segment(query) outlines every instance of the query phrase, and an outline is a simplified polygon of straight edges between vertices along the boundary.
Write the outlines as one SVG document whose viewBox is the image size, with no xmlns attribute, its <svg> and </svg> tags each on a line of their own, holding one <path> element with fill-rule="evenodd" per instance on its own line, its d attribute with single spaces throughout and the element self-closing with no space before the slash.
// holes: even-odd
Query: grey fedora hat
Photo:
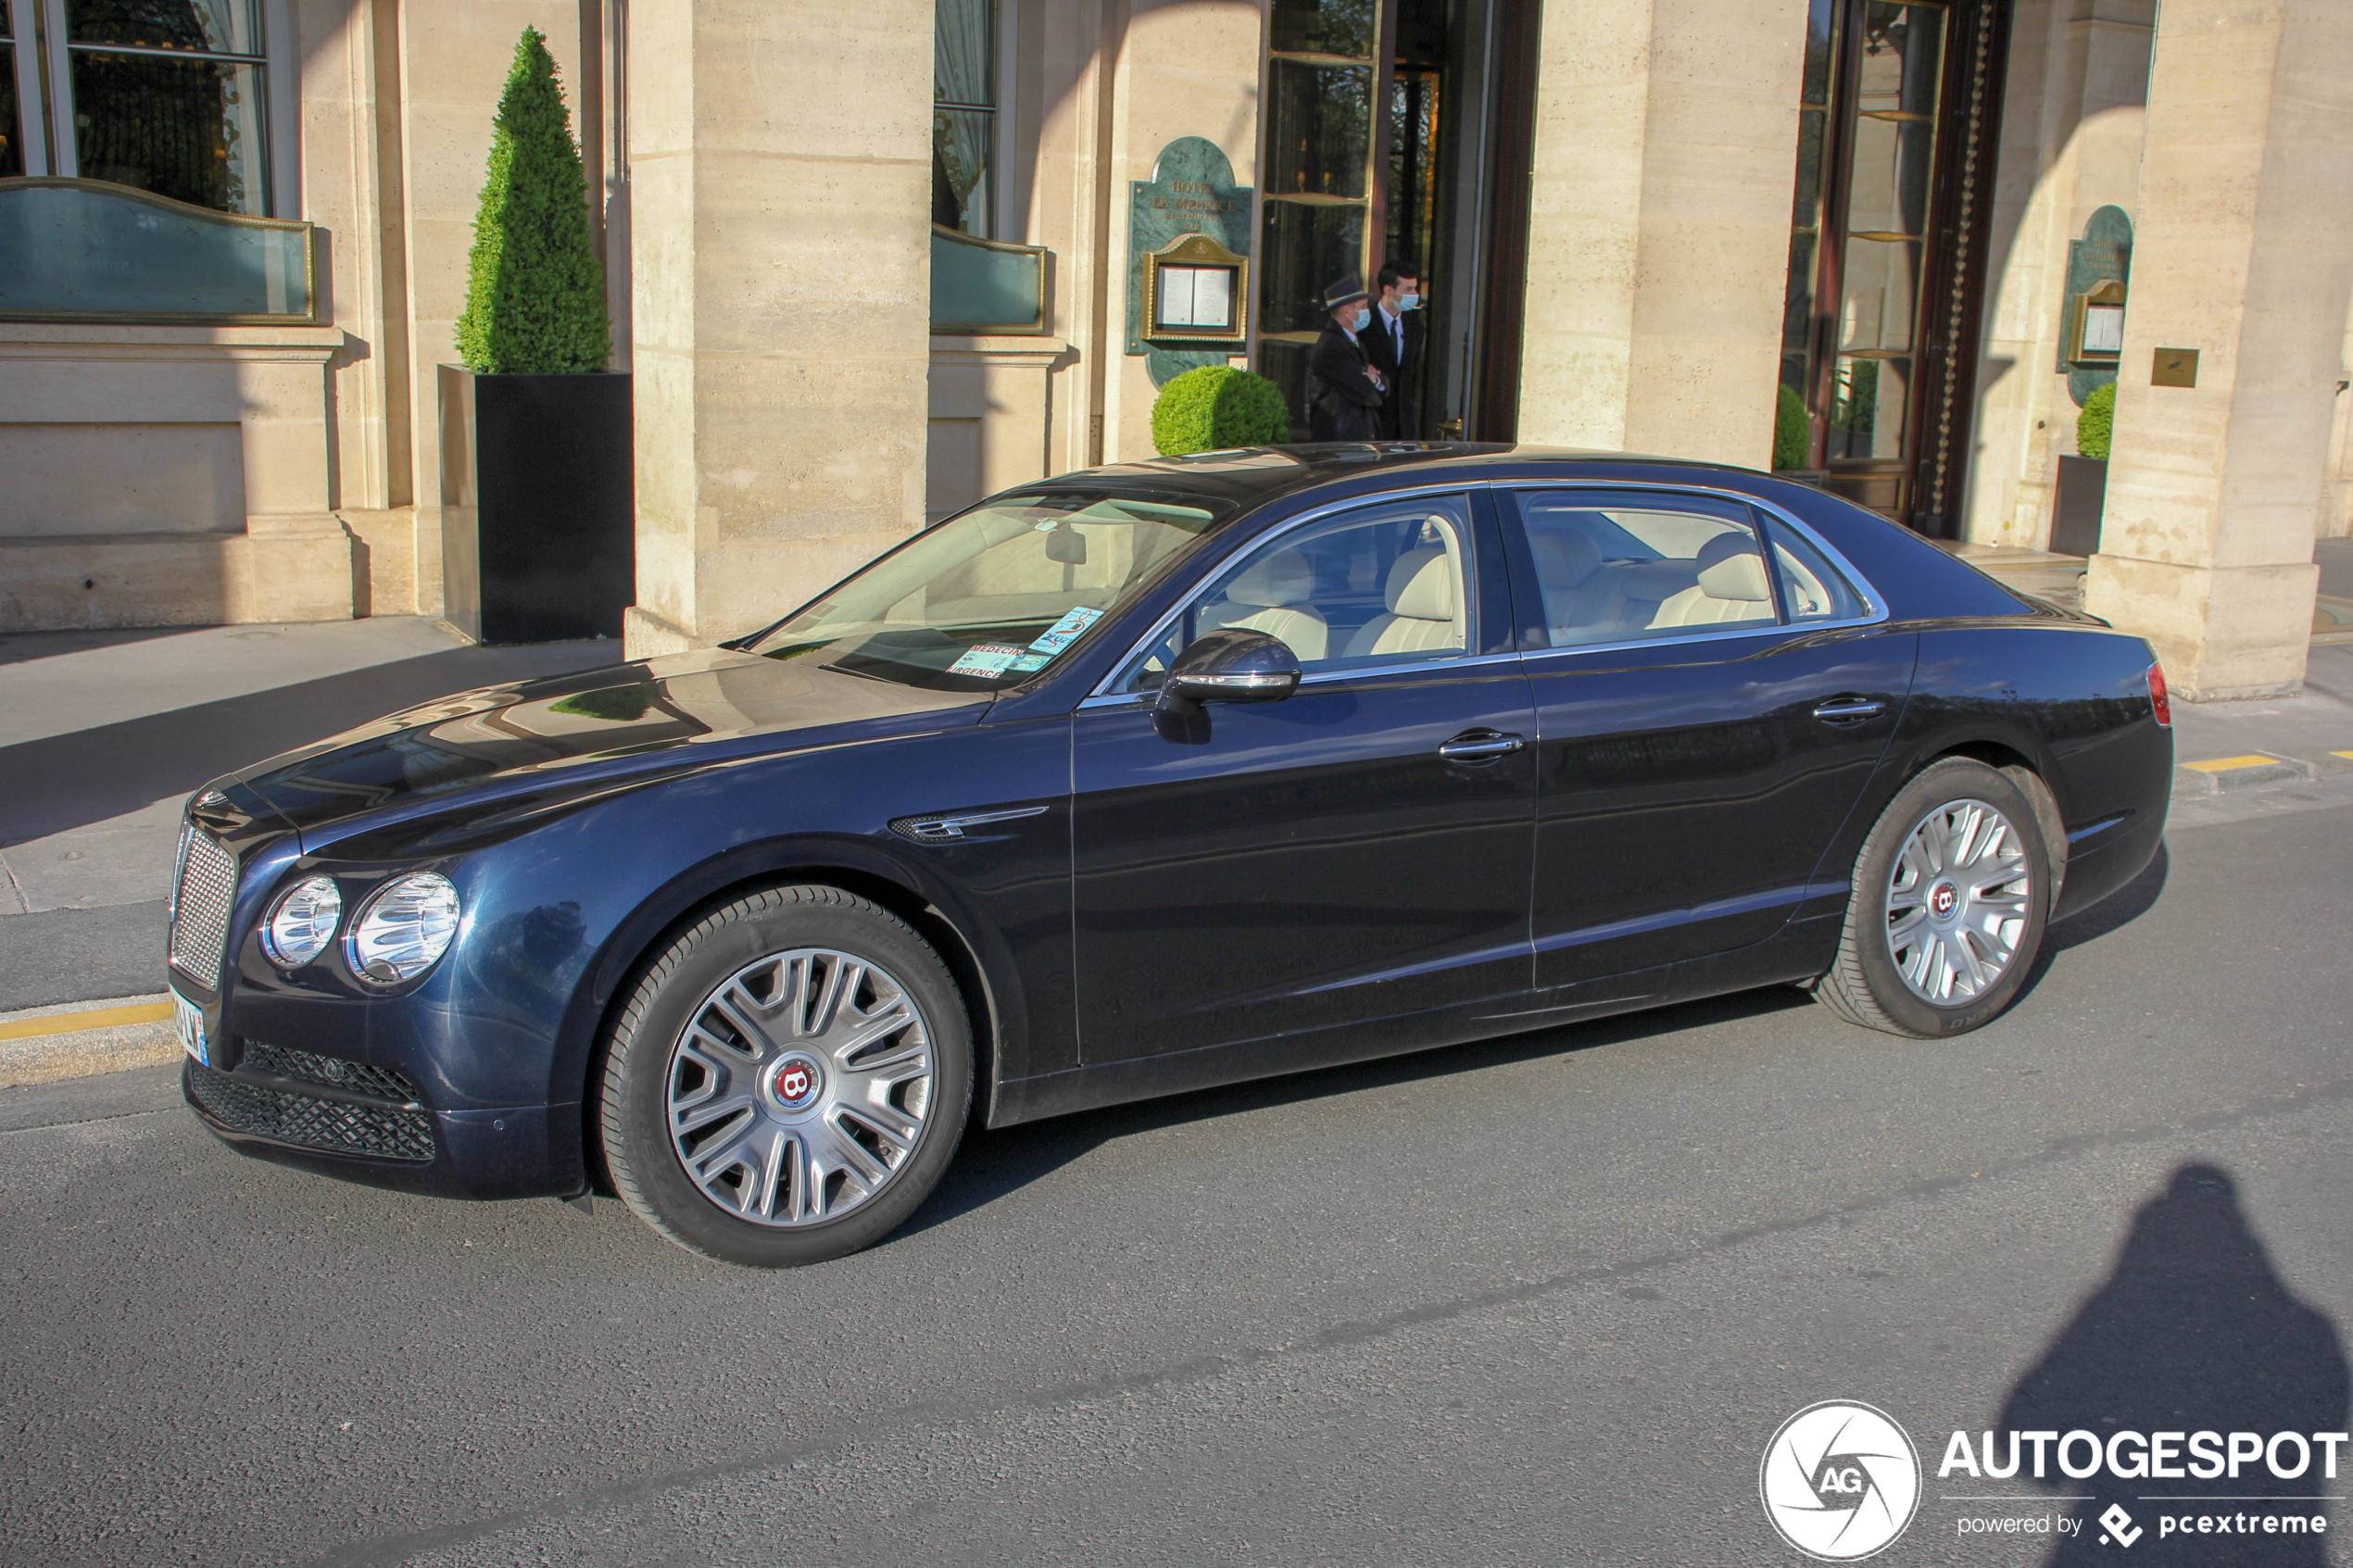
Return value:
<svg viewBox="0 0 2353 1568">
<path fill-rule="evenodd" d="M 1349 303 L 1369 297 L 1357 273 L 1351 272 L 1327 286 L 1323 292 L 1322 307 L 1328 312 Z"/>
</svg>

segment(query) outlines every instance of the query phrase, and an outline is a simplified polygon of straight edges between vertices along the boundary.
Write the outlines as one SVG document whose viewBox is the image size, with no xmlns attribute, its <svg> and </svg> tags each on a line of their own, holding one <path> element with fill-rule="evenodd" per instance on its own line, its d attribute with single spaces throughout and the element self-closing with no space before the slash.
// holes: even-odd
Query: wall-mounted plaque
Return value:
<svg viewBox="0 0 2353 1568">
<path fill-rule="evenodd" d="M 2070 242 L 2056 369 L 2067 375 L 2070 397 L 2080 408 L 2099 386 L 2115 382 L 2121 345 L 2133 243 L 2132 219 L 2119 207 L 2101 206 L 2089 218 L 2082 239 Z"/>
<path fill-rule="evenodd" d="M 2199 350 L 2192 348 L 2158 347 L 2154 350 L 2151 381 L 2151 385 L 2185 388 L 2194 388 L 2196 383 Z"/>
<path fill-rule="evenodd" d="M 2067 357 L 2071 366 L 2114 366 L 2120 358 L 2125 319 L 2126 284 L 2117 279 L 2095 283 L 2087 293 L 2078 296 L 2069 327 L 2070 336 Z"/>
<path fill-rule="evenodd" d="M 1146 258 L 1144 272 L 1146 339 L 1186 339 L 1187 344 L 1216 342 L 1238 345 L 1246 341 L 1248 261 L 1204 234 L 1195 233 L 1177 240 Z"/>
<path fill-rule="evenodd" d="M 1247 344 L 1251 291 L 1248 262 L 1253 231 L 1254 192 L 1235 183 L 1229 160 L 1215 144 L 1201 136 L 1177 137 L 1162 149 L 1150 181 L 1132 182 L 1128 246 L 1130 271 L 1126 311 L 1127 354 L 1143 356 L 1155 386 L 1197 365 L 1221 364 Z M 1180 256 L 1177 249 L 1195 242 L 1203 246 Z"/>
</svg>

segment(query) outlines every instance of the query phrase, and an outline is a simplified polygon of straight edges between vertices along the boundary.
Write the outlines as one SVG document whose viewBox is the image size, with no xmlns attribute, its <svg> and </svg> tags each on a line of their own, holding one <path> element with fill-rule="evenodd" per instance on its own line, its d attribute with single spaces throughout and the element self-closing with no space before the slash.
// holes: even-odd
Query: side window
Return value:
<svg viewBox="0 0 2353 1568">
<path fill-rule="evenodd" d="M 1858 594 L 1811 544 L 1779 521 L 1768 518 L 1765 521 L 1782 585 L 1783 597 L 1791 621 L 1796 623 L 1859 619 L 1867 608 Z"/>
<path fill-rule="evenodd" d="M 1130 692 L 1153 690 L 1175 658 L 1197 637 L 1221 628 L 1239 627 L 1265 633 L 1288 644 L 1307 673 L 1461 657 L 1474 645 L 1470 619 L 1476 590 L 1468 508 L 1461 497 L 1444 496 L 1359 508 L 1281 534 L 1220 571 L 1126 673 L 1114 689 Z"/>
<path fill-rule="evenodd" d="M 1520 515 L 1541 589 L 1551 646 L 1572 647 L 1776 624 L 1777 613 L 1757 538 L 1743 508 L 1661 501 L 1638 507 L 1616 507 L 1605 496 L 1526 493 L 1518 497 Z"/>
</svg>

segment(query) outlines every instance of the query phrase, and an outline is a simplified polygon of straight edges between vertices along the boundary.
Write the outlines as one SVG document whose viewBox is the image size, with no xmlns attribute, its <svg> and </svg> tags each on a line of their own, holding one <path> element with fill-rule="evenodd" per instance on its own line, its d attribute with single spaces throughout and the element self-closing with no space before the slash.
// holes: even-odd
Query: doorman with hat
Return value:
<svg viewBox="0 0 2353 1568">
<path fill-rule="evenodd" d="M 1387 388 L 1381 373 L 1369 362 L 1357 336 L 1369 323 L 1368 295 L 1357 274 L 1348 274 L 1324 290 L 1322 303 L 1328 317 L 1311 356 L 1305 385 L 1312 441 L 1368 441 L 1378 435 L 1378 413 Z"/>
</svg>

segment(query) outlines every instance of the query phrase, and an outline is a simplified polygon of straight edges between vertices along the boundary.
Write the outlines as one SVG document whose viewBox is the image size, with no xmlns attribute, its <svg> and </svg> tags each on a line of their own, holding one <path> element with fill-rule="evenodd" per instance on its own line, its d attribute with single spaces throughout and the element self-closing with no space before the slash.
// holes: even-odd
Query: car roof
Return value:
<svg viewBox="0 0 2353 1568">
<path fill-rule="evenodd" d="M 1101 486 L 1109 492 L 1136 487 L 1162 494 L 1186 494 L 1245 509 L 1325 485 L 1381 476 L 1401 478 L 1404 470 L 1430 471 L 1529 466 L 1549 468 L 1651 466 L 1737 476 L 1752 481 L 1765 476 L 1736 466 L 1642 454 L 1513 444 L 1383 441 L 1248 447 L 1101 466 L 1018 486 L 1015 494 Z"/>
</svg>

